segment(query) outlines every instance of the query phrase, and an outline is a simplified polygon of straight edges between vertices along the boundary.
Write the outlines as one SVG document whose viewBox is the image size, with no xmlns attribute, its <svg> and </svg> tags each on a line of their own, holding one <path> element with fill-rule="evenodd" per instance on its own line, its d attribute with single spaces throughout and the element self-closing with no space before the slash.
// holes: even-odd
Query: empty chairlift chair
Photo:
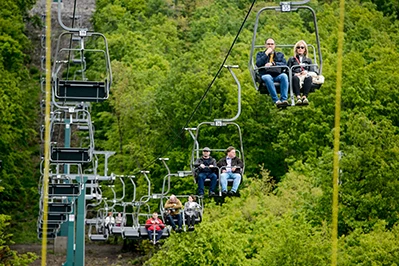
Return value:
<svg viewBox="0 0 399 266">
<path fill-rule="evenodd" d="M 91 162 L 94 150 L 94 139 L 90 113 L 88 111 L 81 109 L 72 109 L 68 110 L 64 109 L 65 110 L 57 110 L 53 112 L 51 119 L 50 128 L 52 135 L 58 134 L 63 131 L 71 136 L 77 135 L 74 139 L 77 139 L 73 142 L 69 139 L 65 139 L 64 143 L 51 142 L 50 150 L 51 154 L 50 161 L 54 163 L 81 164 Z M 88 128 L 87 137 L 88 141 L 87 142 L 76 134 L 83 125 Z"/>
<path fill-rule="evenodd" d="M 99 33 L 82 30 L 75 32 L 62 32 L 58 38 L 52 73 L 53 101 L 62 104 L 68 104 L 68 102 L 100 102 L 108 99 L 110 88 L 112 81 L 112 75 L 107 41 L 104 35 Z M 104 72 L 102 80 L 89 80 L 86 76 L 86 71 L 90 70 L 91 65 L 87 65 L 86 57 L 95 56 L 100 53 L 100 57 L 96 57 L 102 59 Z M 61 48 L 61 43 L 69 39 L 78 40 L 67 47 Z M 97 45 L 99 39 L 102 41 L 101 49 L 91 47 Z M 96 64 L 96 69 L 100 66 Z"/>
</svg>

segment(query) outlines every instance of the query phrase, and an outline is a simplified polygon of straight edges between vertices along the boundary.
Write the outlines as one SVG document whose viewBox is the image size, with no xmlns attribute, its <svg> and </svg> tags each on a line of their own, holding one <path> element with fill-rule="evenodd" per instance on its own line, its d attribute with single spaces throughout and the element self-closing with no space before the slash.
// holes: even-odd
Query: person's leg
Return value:
<svg viewBox="0 0 399 266">
<path fill-rule="evenodd" d="M 307 99 L 310 89 L 311 89 L 312 81 L 312 77 L 309 76 L 305 78 L 303 86 L 303 97 L 304 95 Z"/>
<path fill-rule="evenodd" d="M 192 215 L 194 216 L 191 216 L 192 225 L 194 228 L 196 220 L 197 216 L 196 215 Z"/>
<path fill-rule="evenodd" d="M 283 73 L 279 75 L 274 79 L 274 80 L 280 83 L 280 97 L 281 101 L 286 101 L 288 98 L 288 78 L 287 74 Z"/>
<path fill-rule="evenodd" d="M 173 215 L 168 215 L 168 219 L 170 224 L 171 225 L 173 230 L 177 229 L 176 228 L 176 225 L 172 216 Z"/>
<path fill-rule="evenodd" d="M 159 241 L 161 238 L 163 234 L 163 230 L 158 230 L 157 233 L 156 241 Z"/>
<path fill-rule="evenodd" d="M 211 173 L 207 176 L 211 179 L 210 191 L 213 192 L 215 192 L 216 187 L 217 183 L 217 177 L 215 173 Z"/>
<path fill-rule="evenodd" d="M 180 213 L 176 215 L 177 221 L 178 221 L 178 225 L 179 229 L 182 229 L 182 217 Z"/>
<path fill-rule="evenodd" d="M 299 77 L 294 75 L 292 78 L 292 81 L 293 91 L 295 95 L 295 96 L 300 97 L 300 82 Z"/>
<path fill-rule="evenodd" d="M 267 74 L 266 75 L 262 75 L 261 78 L 264 82 L 267 88 L 272 99 L 273 103 L 275 103 L 279 100 L 277 94 L 276 89 L 274 83 L 273 77 L 271 75 Z"/>
<path fill-rule="evenodd" d="M 147 230 L 149 239 L 151 242 L 153 239 L 153 230 Z"/>
<path fill-rule="evenodd" d="M 186 217 L 186 222 L 187 226 L 191 226 L 191 216 L 189 215 L 184 216 Z"/>
<path fill-rule="evenodd" d="M 204 182 L 206 178 L 206 173 L 199 173 L 198 178 L 198 195 L 204 195 Z"/>
<path fill-rule="evenodd" d="M 226 173 L 222 173 L 220 176 L 220 181 L 222 189 L 222 192 L 226 192 L 227 190 L 227 180 L 228 174 Z"/>
<path fill-rule="evenodd" d="M 111 231 L 110 226 L 112 225 L 108 224 L 106 227 L 107 233 L 109 236 Z"/>
<path fill-rule="evenodd" d="M 231 190 L 234 192 L 237 192 L 239 186 L 241 181 L 241 175 L 237 173 L 233 173 L 235 174 L 232 174 L 232 176 L 234 180 L 233 185 Z"/>
</svg>

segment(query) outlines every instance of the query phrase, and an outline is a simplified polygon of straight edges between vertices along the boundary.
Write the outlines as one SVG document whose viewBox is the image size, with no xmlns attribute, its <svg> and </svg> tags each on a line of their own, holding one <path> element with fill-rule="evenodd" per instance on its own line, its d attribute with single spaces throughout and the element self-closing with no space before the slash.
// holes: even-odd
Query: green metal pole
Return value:
<svg viewBox="0 0 399 266">
<path fill-rule="evenodd" d="M 66 262 L 62 265 L 67 266 L 74 266 L 74 241 L 75 237 L 74 222 L 75 218 L 76 208 L 72 208 L 74 209 L 72 214 L 69 214 L 68 221 L 66 222 L 68 226 L 68 234 L 67 251 L 67 255 Z"/>
<path fill-rule="evenodd" d="M 74 225 L 76 211 L 76 207 L 74 205 L 73 210 L 73 212 L 69 215 L 68 220 L 68 221 L 64 223 L 66 224 L 68 241 L 67 244 L 67 254 L 66 261 L 63 266 L 73 266 L 74 264 L 74 258 L 75 254 L 74 250 L 75 242 L 75 223 Z M 71 131 L 70 126 L 70 121 L 69 119 L 65 119 L 65 135 L 64 146 L 67 148 L 71 147 L 70 146 Z M 69 175 L 69 166 L 67 163 L 64 167 L 64 172 Z M 73 198 L 69 197 L 68 198 L 69 201 L 73 200 Z M 61 228 L 61 233 L 61 234 L 65 233 L 62 230 L 64 228 Z"/>
<path fill-rule="evenodd" d="M 87 177 L 83 177 L 82 184 L 83 184 L 81 192 L 77 200 L 77 204 L 76 231 L 76 242 L 75 261 L 75 265 L 78 266 L 84 266 L 85 264 L 85 215 L 86 209 L 85 211 L 86 204 L 85 200 L 86 190 L 86 185 Z"/>
</svg>

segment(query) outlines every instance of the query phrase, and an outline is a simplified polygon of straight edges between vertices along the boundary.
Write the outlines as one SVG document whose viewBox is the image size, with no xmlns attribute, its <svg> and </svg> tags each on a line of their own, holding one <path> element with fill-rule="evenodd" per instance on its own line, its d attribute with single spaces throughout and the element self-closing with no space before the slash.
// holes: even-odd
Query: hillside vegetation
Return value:
<svg viewBox="0 0 399 266">
<path fill-rule="evenodd" d="M 339 194 L 339 265 L 395 265 L 399 261 L 398 242 L 399 181 L 396 174 L 399 169 L 399 96 L 396 92 L 399 84 L 399 69 L 395 60 L 399 55 L 399 27 L 394 3 L 348 0 L 346 4 L 344 57 L 337 58 L 338 22 L 339 12 L 338 1 L 311 1 L 310 5 L 317 13 L 323 60 L 323 71 L 326 81 L 321 89 L 311 94 L 309 106 L 277 110 L 268 96 L 261 95 L 254 89 L 247 66 L 256 12 L 262 7 L 278 3 L 257 1 L 227 60 L 227 64 L 238 64 L 240 68 L 234 70 L 242 86 L 242 112 L 237 122 L 243 130 L 246 170 L 240 198 L 229 199 L 221 206 L 207 201 L 203 222 L 193 233 L 174 235 L 147 261 L 147 265 L 185 265 L 194 261 L 201 265 L 329 265 L 331 255 L 331 222 L 333 142 L 337 59 L 343 60 L 343 71 L 340 151 L 343 155 L 340 161 Z M 139 169 L 150 170 L 155 192 L 160 191 L 165 171 L 157 161 L 157 157 L 168 157 L 171 171 L 188 170 L 193 139 L 181 128 L 194 127 L 204 121 L 233 117 L 237 111 L 237 86 L 225 68 L 213 84 L 197 111 L 193 113 L 224 59 L 252 2 L 248 0 L 180 0 L 97 0 L 97 8 L 93 18 L 95 30 L 105 34 L 109 43 L 114 80 L 110 99 L 104 104 L 94 106 L 92 115 L 95 126 L 95 149 L 117 151 L 109 163 L 109 171 L 121 174 L 137 174 Z M 0 158 L 4 164 L 0 176 L 4 190 L 0 195 L 0 211 L 12 216 L 13 229 L 30 214 L 37 213 L 35 194 L 37 170 L 37 138 L 38 104 L 32 96 L 39 91 L 39 84 L 34 83 L 26 66 L 30 59 L 26 55 L 29 43 L 24 34 L 24 12 L 30 5 L 14 10 L 22 3 L 8 0 L 1 19 L 0 52 L 0 71 L 2 78 L 0 90 Z M 257 36 L 259 44 L 271 36 L 280 44 L 293 44 L 301 38 L 314 45 L 315 33 L 308 14 L 302 11 L 288 14 L 269 13 L 261 21 Z M 234 130 L 206 128 L 201 133 L 201 146 L 224 148 L 230 145 L 238 146 L 238 136 Z M 171 193 L 180 194 L 194 193 L 195 187 L 191 178 L 173 179 Z M 102 70 L 88 72 L 88 77 L 96 78 Z M 92 57 L 87 62 L 95 65 L 98 58 Z M 284 51 L 288 59 L 290 52 Z"/>
</svg>

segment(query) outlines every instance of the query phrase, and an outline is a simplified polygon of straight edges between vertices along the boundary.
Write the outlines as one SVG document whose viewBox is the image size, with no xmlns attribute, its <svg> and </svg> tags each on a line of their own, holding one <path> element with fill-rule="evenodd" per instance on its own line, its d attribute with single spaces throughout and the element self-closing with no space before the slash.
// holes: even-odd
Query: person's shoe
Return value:
<svg viewBox="0 0 399 266">
<path fill-rule="evenodd" d="M 216 193 L 212 191 L 209 191 L 209 197 L 212 197 L 216 195 Z"/>
<path fill-rule="evenodd" d="M 177 230 L 178 233 L 181 233 L 183 231 L 181 227 L 180 226 Z"/>
<path fill-rule="evenodd" d="M 194 226 L 189 226 L 188 230 L 190 231 L 194 231 Z"/>
<path fill-rule="evenodd" d="M 289 104 L 287 100 L 283 100 L 285 101 L 282 101 L 281 105 L 279 105 L 285 107 L 289 105 Z"/>
<path fill-rule="evenodd" d="M 287 101 L 286 100 L 282 101 L 278 100 L 276 103 L 276 106 L 279 108 L 284 108 L 288 106 L 289 105 Z"/>
<path fill-rule="evenodd" d="M 236 192 L 231 190 L 231 191 L 228 192 L 228 195 L 231 196 L 236 196 Z"/>
<path fill-rule="evenodd" d="M 302 98 L 302 104 L 304 105 L 308 105 L 309 103 L 308 99 L 306 98 Z"/>
<path fill-rule="evenodd" d="M 302 105 L 302 100 L 299 96 L 297 99 L 296 105 Z"/>
<path fill-rule="evenodd" d="M 227 191 L 222 191 L 222 196 L 227 196 Z"/>
</svg>

